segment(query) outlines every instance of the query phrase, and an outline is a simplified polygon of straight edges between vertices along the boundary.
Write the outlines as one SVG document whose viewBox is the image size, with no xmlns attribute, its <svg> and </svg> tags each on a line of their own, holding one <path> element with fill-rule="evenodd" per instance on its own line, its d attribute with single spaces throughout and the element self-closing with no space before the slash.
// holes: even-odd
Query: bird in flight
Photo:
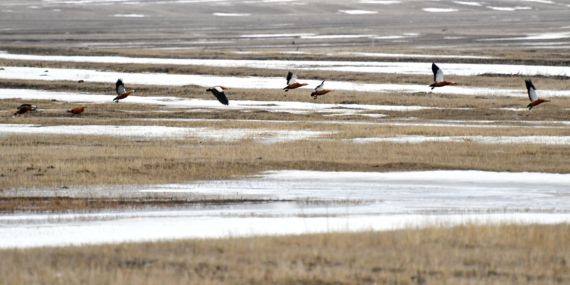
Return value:
<svg viewBox="0 0 570 285">
<path fill-rule="evenodd" d="M 526 79 L 525 82 L 529 98 L 531 102 L 527 107 L 528 107 L 530 111 L 533 107 L 545 102 L 550 102 L 550 100 L 546 99 L 539 99 L 536 93 L 536 89 L 530 79 Z"/>
<path fill-rule="evenodd" d="M 37 109 L 35 105 L 27 104 L 23 104 L 17 108 L 18 110 L 12 115 L 15 116 L 19 116 L 29 111 Z"/>
<path fill-rule="evenodd" d="M 311 96 L 315 99 L 317 99 L 317 96 L 321 96 L 333 91 L 335 90 L 324 89 L 324 82 L 326 81 L 324 81 L 314 89 L 315 91 L 311 93 Z"/>
<path fill-rule="evenodd" d="M 287 77 L 287 86 L 282 89 L 286 91 L 285 92 L 289 91 L 291 89 L 295 89 L 304 86 L 309 85 L 306 83 L 298 83 L 297 80 L 297 76 L 293 74 L 293 73 L 289 71 Z"/>
<path fill-rule="evenodd" d="M 113 99 L 116 103 L 119 103 L 119 100 L 123 99 L 130 95 L 132 93 L 136 91 L 134 90 L 126 91 L 126 90 L 123 83 L 121 78 L 119 78 L 116 83 L 116 92 L 118 96 Z"/>
<path fill-rule="evenodd" d="M 207 93 L 208 91 L 212 92 L 214 96 L 218 99 L 218 101 L 224 105 L 229 105 L 229 102 L 224 92 L 224 90 L 230 89 L 228 88 L 221 86 L 215 86 L 206 90 Z"/>
<path fill-rule="evenodd" d="M 453 82 L 450 82 L 444 81 L 443 76 L 443 71 L 434 63 L 432 63 L 432 69 L 434 76 L 434 83 L 429 86 L 430 87 L 432 87 L 432 91 L 435 87 L 442 87 L 448 85 L 453 85 L 457 83 Z"/>
<path fill-rule="evenodd" d="M 73 114 L 70 116 L 78 115 L 84 112 L 84 109 L 87 107 L 85 106 L 80 106 L 82 107 L 78 107 L 68 110 L 67 111 L 67 112 Z"/>
</svg>

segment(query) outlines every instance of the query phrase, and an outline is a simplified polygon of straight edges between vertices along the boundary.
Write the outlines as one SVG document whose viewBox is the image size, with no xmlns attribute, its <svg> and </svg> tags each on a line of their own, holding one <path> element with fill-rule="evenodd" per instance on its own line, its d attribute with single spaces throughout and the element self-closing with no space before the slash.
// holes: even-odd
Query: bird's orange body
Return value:
<svg viewBox="0 0 570 285">
<path fill-rule="evenodd" d="M 537 99 L 537 100 L 532 102 L 528 105 L 526 106 L 529 107 L 533 107 L 545 102 L 550 102 L 550 100 L 546 99 Z"/>
<path fill-rule="evenodd" d="M 432 87 L 442 87 L 448 85 L 453 85 L 456 83 L 454 82 L 450 82 L 444 81 L 442 82 L 438 82 L 431 85 L 429 86 Z"/>
<path fill-rule="evenodd" d="M 135 91 L 133 90 L 131 90 L 127 92 L 118 96 L 117 98 L 116 96 L 116 100 L 120 100 L 125 98 L 127 97 Z"/>
<path fill-rule="evenodd" d="M 318 91 L 312 93 L 311 96 L 319 96 L 324 95 L 332 91 L 333 90 L 325 90 L 327 89 Z"/>
<path fill-rule="evenodd" d="M 17 111 L 13 113 L 13 116 L 19 116 L 31 110 L 35 110 L 36 106 L 34 105 L 28 104 L 24 104 L 20 106 Z"/>
<path fill-rule="evenodd" d="M 295 89 L 300 87 L 308 85 L 307 83 L 294 83 L 290 85 L 289 85 L 286 87 L 285 88 L 289 90 L 291 89 Z"/>
<path fill-rule="evenodd" d="M 66 111 L 73 114 L 73 115 L 80 114 L 84 112 L 85 106 L 83 106 L 81 107 L 74 108 L 72 109 Z"/>
<path fill-rule="evenodd" d="M 32 109 L 32 106 L 29 106 L 22 108 L 15 112 L 14 115 L 20 115 L 25 113 Z"/>
</svg>

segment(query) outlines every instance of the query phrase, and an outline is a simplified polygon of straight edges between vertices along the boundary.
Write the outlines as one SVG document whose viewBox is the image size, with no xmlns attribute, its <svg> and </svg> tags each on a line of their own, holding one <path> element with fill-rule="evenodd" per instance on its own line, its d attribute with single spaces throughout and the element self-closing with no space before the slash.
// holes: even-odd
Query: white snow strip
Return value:
<svg viewBox="0 0 570 285">
<path fill-rule="evenodd" d="M 548 4 L 555 4 L 555 2 L 547 0 L 521 0 L 519 1 L 528 2 L 534 2 Z"/>
<path fill-rule="evenodd" d="M 395 57 L 418 58 L 451 58 L 458 59 L 456 58 L 485 59 L 490 59 L 496 57 L 486 56 L 480 56 L 458 55 L 436 55 L 414 54 L 398 54 L 376 53 L 354 52 L 341 52 L 337 55 L 354 55 L 358 56 L 379 57 Z"/>
<path fill-rule="evenodd" d="M 356 15 L 371 14 L 376 14 L 379 12 L 375 11 L 359 10 L 338 10 L 338 12 L 352 15 Z"/>
<path fill-rule="evenodd" d="M 530 10 L 533 8 L 531 7 L 523 7 L 519 6 L 515 7 L 503 7 L 485 6 L 488 8 L 493 10 L 502 11 L 508 11 L 525 10 Z"/>
<path fill-rule="evenodd" d="M 128 17 L 126 18 L 133 17 L 137 18 L 141 17 L 145 17 L 145 15 L 139 14 L 116 14 L 112 16 L 115 17 Z"/>
<path fill-rule="evenodd" d="M 304 36 L 312 36 L 316 34 L 310 33 L 294 33 L 292 34 L 258 34 L 246 35 L 242 35 L 239 37 L 244 38 L 298 38 Z"/>
<path fill-rule="evenodd" d="M 530 40 L 548 40 L 570 38 L 570 33 L 566 32 L 563 32 L 559 33 L 552 33 L 536 34 L 528 35 L 524 37 L 501 38 L 477 39 L 479 40 L 476 41 L 504 41 L 519 40 L 523 41 Z M 528 45 L 534 43 L 523 43 Z M 549 44 L 547 43 L 540 43 L 543 44 Z"/>
<path fill-rule="evenodd" d="M 360 35 L 356 34 L 358 35 L 317 35 L 311 36 L 309 35 L 305 36 L 301 36 L 301 39 L 335 39 L 354 38 L 371 38 L 376 36 L 374 35 Z"/>
<path fill-rule="evenodd" d="M 476 6 L 482 6 L 482 4 L 478 2 L 474 2 L 458 1 L 453 1 L 453 2 L 461 5 Z"/>
<path fill-rule="evenodd" d="M 209 87 L 223 84 L 225 86 L 231 88 L 264 89 L 282 89 L 285 84 L 285 78 L 265 77 L 232 77 L 200 75 L 161 74 L 143 73 L 100 72 L 95 70 L 73 69 L 60 69 L 52 68 L 45 72 L 46 68 L 14 67 L 5 67 L 5 70 L 0 71 L 0 78 L 9 79 L 48 80 L 74 81 L 83 80 L 87 82 L 103 82 L 112 84 L 119 78 L 123 78 L 127 87 L 139 84 L 145 85 L 182 86 L 192 84 L 205 87 Z M 346 90 L 366 92 L 432 92 L 428 86 L 429 81 L 424 85 L 398 84 L 363 84 L 333 81 L 327 81 L 325 87 L 335 90 Z M 432 91 L 441 94 L 476 95 L 487 96 L 514 96 L 527 97 L 526 90 L 522 88 L 518 90 L 482 88 L 477 88 L 453 86 L 448 86 Z M 557 96 L 570 96 L 570 91 L 553 91 L 541 90 L 540 95 L 544 97 Z M 320 80 L 304 80 L 299 81 L 310 84 L 305 89 L 310 89 L 320 84 Z M 447 65 L 440 65 L 441 69 Z"/>
<path fill-rule="evenodd" d="M 400 1 L 391 1 L 373 0 L 362 0 L 358 2 L 360 3 L 367 4 L 384 4 L 382 5 L 397 4 L 402 2 Z"/>
<path fill-rule="evenodd" d="M 289 130 L 247 129 L 223 129 L 201 128 L 192 128 L 157 126 L 125 126 L 103 125 L 82 125 L 78 126 L 74 125 L 46 126 L 18 124 L 0 124 L 0 136 L 17 134 L 20 135 L 80 135 L 89 136 L 93 135 L 104 136 L 124 137 L 134 139 L 174 139 L 185 140 L 190 139 L 216 141 L 233 142 L 245 139 L 254 139 L 263 143 L 272 143 L 285 142 L 305 139 L 314 138 L 322 135 L 331 134 L 330 132 L 320 132 L 305 130 L 301 131 Z"/>
<path fill-rule="evenodd" d="M 459 11 L 459 10 L 451 8 L 423 8 L 422 10 L 426 11 L 427 12 L 433 12 L 437 13 L 446 12 L 455 12 Z"/>
<path fill-rule="evenodd" d="M 244 13 L 213 13 L 214 16 L 227 17 L 240 17 L 249 16 L 252 14 Z"/>
<path fill-rule="evenodd" d="M 486 144 L 534 144 L 557 145 L 570 145 L 570 136 L 500 136 L 496 137 L 488 136 L 442 136 L 438 137 L 420 136 L 399 136 L 396 137 L 359 138 L 352 139 L 353 142 L 358 143 L 384 142 L 395 143 L 412 143 L 435 142 L 454 142 L 459 143 L 468 142 Z"/>
<path fill-rule="evenodd" d="M 176 65 L 191 65 L 221 67 L 238 67 L 289 70 L 293 69 L 306 70 L 319 70 L 355 72 L 432 75 L 431 62 L 423 63 L 411 62 L 337 61 L 297 61 L 275 60 L 264 60 L 188 59 L 146 58 L 117 57 L 109 56 L 54 56 L 11 54 L 0 54 L 0 58 L 11 60 L 25 60 L 71 62 L 113 63 L 122 64 L 153 64 Z M 473 76 L 488 73 L 501 74 L 542 75 L 547 76 L 570 75 L 570 67 L 560 66 L 509 65 L 505 64 L 460 64 L 447 63 L 439 65 L 447 75 Z M 5 71 L 0 71 L 0 76 L 4 76 Z M 570 33 L 564 33 L 569 37 Z"/>
<path fill-rule="evenodd" d="M 162 193 L 179 192 L 215 195 L 219 197 L 260 197 L 268 199 L 320 200 L 367 200 L 376 202 L 323 207 L 290 203 L 272 203 L 252 206 L 222 207 L 204 210 L 153 211 L 81 214 L 25 214 L 0 216 L 0 248 L 22 248 L 42 246 L 56 246 L 190 238 L 215 238 L 237 236 L 297 234 L 339 231 L 388 230 L 442 224 L 449 226 L 470 222 L 480 224 L 516 223 L 523 224 L 539 223 L 549 224 L 570 222 L 570 214 L 565 212 L 570 206 L 569 194 L 570 174 L 492 172 L 480 171 L 429 171 L 407 172 L 334 172 L 289 170 L 263 172 L 255 177 L 220 181 L 203 181 L 191 184 L 169 184 L 144 187 L 141 191 Z"/>
</svg>

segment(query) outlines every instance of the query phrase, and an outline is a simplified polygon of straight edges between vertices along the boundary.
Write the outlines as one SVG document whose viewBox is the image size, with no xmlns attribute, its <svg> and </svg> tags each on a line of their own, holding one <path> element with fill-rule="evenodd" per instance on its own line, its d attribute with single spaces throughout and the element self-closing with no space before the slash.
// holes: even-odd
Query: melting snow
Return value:
<svg viewBox="0 0 570 285">
<path fill-rule="evenodd" d="M 50 135 L 54 134 L 71 135 L 93 135 L 123 137 L 135 139 L 175 139 L 184 140 L 188 139 L 207 140 L 229 142 L 233 142 L 245 139 L 254 139 L 264 143 L 274 143 L 292 141 L 313 138 L 332 133 L 305 130 L 301 131 L 289 130 L 245 129 L 222 129 L 200 128 L 192 128 L 157 126 L 125 126 L 103 125 L 70 125 L 48 126 L 17 124 L 0 124 L 0 135 L 9 135 L 13 134 L 24 135 Z"/>
<path fill-rule="evenodd" d="M 379 13 L 376 11 L 358 10 L 339 10 L 337 11 L 342 13 L 354 15 L 371 14 L 375 14 Z"/>
<path fill-rule="evenodd" d="M 237 13 L 213 13 L 214 16 L 229 17 L 239 17 L 250 16 L 250 14 L 244 13 L 241 14 Z"/>
<path fill-rule="evenodd" d="M 476 6 L 482 6 L 482 4 L 478 2 L 473 2 L 457 1 L 452 1 L 455 3 L 463 5 Z"/>
<path fill-rule="evenodd" d="M 60 61 L 65 62 L 83 62 L 127 64 L 131 63 L 138 64 L 192 65 L 219 67 L 238 67 L 272 69 L 291 70 L 322 70 L 352 72 L 407 74 L 415 74 L 432 75 L 431 62 L 422 63 L 416 62 L 380 62 L 368 61 L 364 62 L 350 61 L 297 61 L 275 60 L 264 60 L 188 59 L 144 58 L 101 56 L 53 56 L 31 55 L 0 53 L 0 58 L 14 60 Z M 511 65 L 503 64 L 460 64 L 446 63 L 440 65 L 446 75 L 473 76 L 487 73 L 502 74 L 509 74 L 556 76 L 570 74 L 570 67 L 556 66 Z M 570 37 L 570 33 L 557 33 L 555 34 L 548 34 L 550 39 L 555 36 L 559 38 Z M 351 36 L 367 37 L 370 35 L 344 35 Z M 527 39 L 537 35 L 531 35 L 520 39 Z M 4 72 L 0 72 L 0 76 L 6 76 Z"/>
<path fill-rule="evenodd" d="M 570 207 L 570 200 L 566 198 L 570 189 L 570 174 L 492 172 L 478 171 L 432 171 L 379 173 L 375 172 L 330 172 L 289 170 L 264 172 L 256 177 L 221 181 L 202 181 L 192 184 L 171 184 L 144 187 L 141 191 L 153 193 L 183 192 L 214 195 L 228 198 L 256 196 L 275 199 L 371 201 L 360 203 L 325 207 L 287 203 L 272 203 L 250 207 L 223 207 L 204 210 L 148 211 L 123 213 L 10 215 L 0 216 L 0 223 L 10 223 L 0 228 L 0 248 L 54 246 L 188 238 L 213 238 L 237 236 L 297 234 L 337 231 L 388 230 L 419 226 L 426 226 L 442 223 L 453 225 L 470 222 L 477 223 L 555 223 L 570 222 L 570 214 L 563 212 Z"/>
<path fill-rule="evenodd" d="M 402 2 L 400 1 L 391 1 L 373 0 L 362 0 L 358 2 L 360 3 L 367 4 L 382 4 L 386 5 L 391 4 L 397 4 Z"/>
<path fill-rule="evenodd" d="M 499 136 L 495 137 L 489 136 L 440 136 L 436 137 L 424 136 L 399 136 L 397 137 L 387 137 L 365 138 L 360 138 L 352 139 L 353 142 L 358 143 L 384 142 L 397 143 L 412 143 L 435 142 L 469 142 L 487 144 L 535 144 L 558 145 L 570 145 L 570 136 Z"/>
<path fill-rule="evenodd" d="M 533 8 L 531 7 L 519 7 L 521 6 L 513 7 L 499 7 L 487 6 L 487 8 L 499 11 L 508 11 L 525 10 L 530 10 Z"/>
<path fill-rule="evenodd" d="M 442 12 L 455 12 L 459 11 L 457 9 L 447 8 L 423 8 L 422 10 L 426 11 L 427 12 L 437 12 L 435 13 Z"/>
<path fill-rule="evenodd" d="M 112 16 L 117 17 L 136 17 L 134 18 L 141 17 L 145 17 L 145 15 L 137 14 L 116 14 Z"/>
</svg>

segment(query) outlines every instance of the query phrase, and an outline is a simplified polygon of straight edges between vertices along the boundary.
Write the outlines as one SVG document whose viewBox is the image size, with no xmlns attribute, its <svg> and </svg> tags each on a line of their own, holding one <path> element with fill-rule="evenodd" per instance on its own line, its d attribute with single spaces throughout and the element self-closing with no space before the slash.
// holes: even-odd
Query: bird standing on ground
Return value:
<svg viewBox="0 0 570 285">
<path fill-rule="evenodd" d="M 224 105 L 229 105 L 229 102 L 224 92 L 224 90 L 230 89 L 228 88 L 221 86 L 215 86 L 206 90 L 207 93 L 208 91 L 212 92 L 214 96 L 218 99 L 218 101 Z"/>
<path fill-rule="evenodd" d="M 432 63 L 432 69 L 434 76 L 434 83 L 429 86 L 430 87 L 432 87 L 432 91 L 435 87 L 442 87 L 448 85 L 453 85 L 457 83 L 453 82 L 450 82 L 444 81 L 443 76 L 443 71 L 434 63 Z"/>
<path fill-rule="evenodd" d="M 75 108 L 68 110 L 67 111 L 67 112 L 72 114 L 72 116 L 81 114 L 82 112 L 83 114 L 85 107 L 86 109 L 86 106 L 82 106 L 80 107 Z"/>
<path fill-rule="evenodd" d="M 36 106 L 34 105 L 28 104 L 24 104 L 20 106 L 19 106 L 17 111 L 13 113 L 13 116 L 19 116 L 31 110 L 35 110 L 36 108 Z"/>
<path fill-rule="evenodd" d="M 308 85 L 307 83 L 298 83 L 297 80 L 297 76 L 293 74 L 293 73 L 289 71 L 287 77 L 287 86 L 284 88 L 282 89 L 286 92 L 291 89 L 295 89 L 300 87 Z"/>
<path fill-rule="evenodd" d="M 544 99 L 539 99 L 536 93 L 536 89 L 530 79 L 526 79 L 525 82 L 529 98 L 531 102 L 528 106 L 530 111 L 533 107 L 538 105 L 544 102 L 550 102 L 550 100 Z"/>
<path fill-rule="evenodd" d="M 317 96 L 321 96 L 333 91 L 335 90 L 332 90 L 324 89 L 324 82 L 325 82 L 324 80 L 321 84 L 316 87 L 314 92 L 311 93 L 311 96 L 315 99 L 317 99 Z"/>
<path fill-rule="evenodd" d="M 131 93 L 135 92 L 134 90 L 126 91 L 126 90 L 123 83 L 121 78 L 117 80 L 116 85 L 116 92 L 118 96 L 112 100 L 117 102 L 115 103 L 119 103 L 119 100 L 123 99 L 130 95 Z"/>
</svg>

